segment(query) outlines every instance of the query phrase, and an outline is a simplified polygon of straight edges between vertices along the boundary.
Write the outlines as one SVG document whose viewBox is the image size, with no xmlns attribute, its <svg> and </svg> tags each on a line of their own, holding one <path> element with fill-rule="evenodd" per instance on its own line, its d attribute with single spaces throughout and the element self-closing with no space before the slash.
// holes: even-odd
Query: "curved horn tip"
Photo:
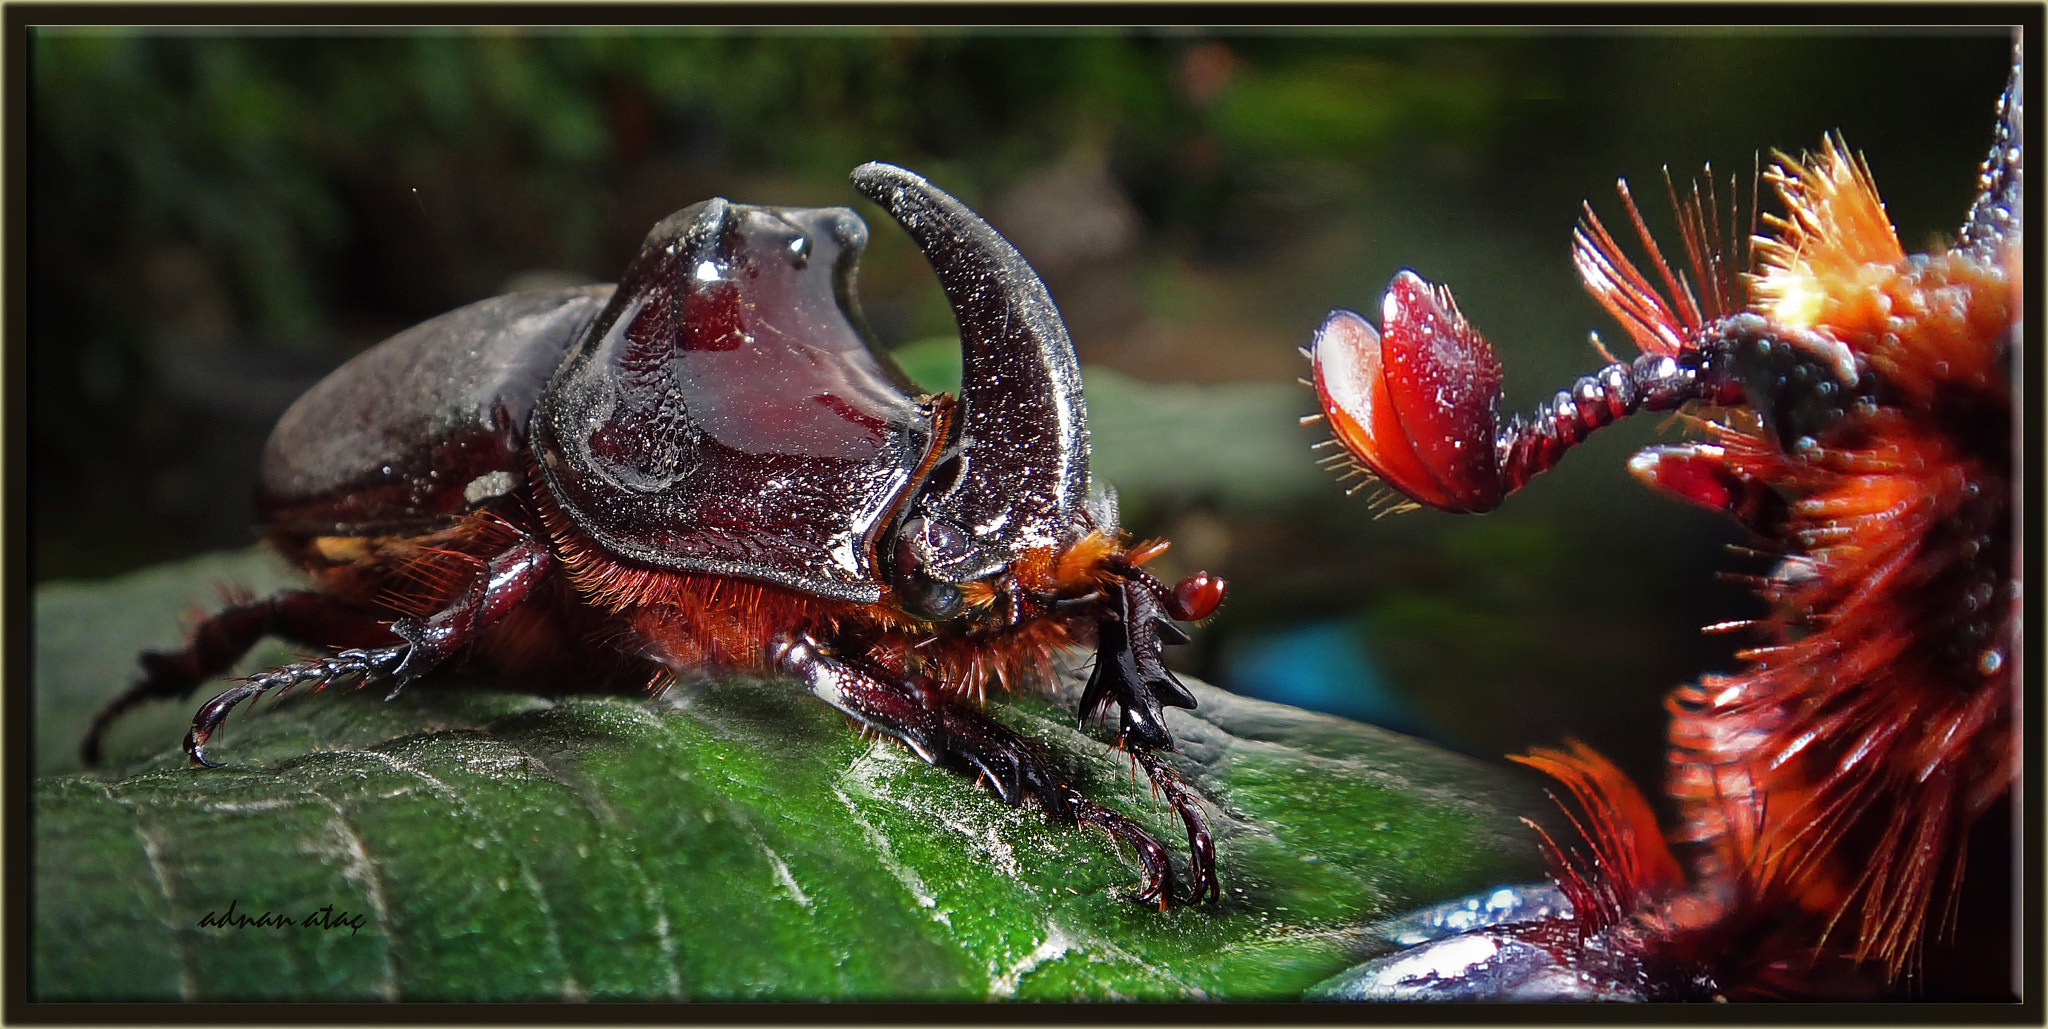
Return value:
<svg viewBox="0 0 2048 1029">
<path fill-rule="evenodd" d="M 957 415 L 964 450 L 974 456 L 954 483 L 924 501 L 924 513 L 970 528 L 977 543 L 975 570 L 993 569 L 1038 541 L 1064 538 L 1073 528 L 1089 484 L 1086 415 L 1078 364 L 1063 320 L 1043 282 L 1013 245 L 969 207 L 921 175 L 893 165 L 870 161 L 852 172 L 853 186 L 897 220 L 923 252 L 953 308 L 961 336 L 963 374 Z M 945 575 L 965 575 L 965 565 Z"/>
<path fill-rule="evenodd" d="M 855 182 L 882 177 L 922 177 L 901 166 L 881 161 L 869 161 L 858 166 L 851 172 L 851 177 Z"/>
<path fill-rule="evenodd" d="M 929 182 L 922 176 L 903 167 L 879 161 L 870 161 L 854 169 L 848 178 L 859 192 L 878 203 L 882 202 L 882 196 L 888 189 L 923 186 L 930 189 Z"/>
</svg>

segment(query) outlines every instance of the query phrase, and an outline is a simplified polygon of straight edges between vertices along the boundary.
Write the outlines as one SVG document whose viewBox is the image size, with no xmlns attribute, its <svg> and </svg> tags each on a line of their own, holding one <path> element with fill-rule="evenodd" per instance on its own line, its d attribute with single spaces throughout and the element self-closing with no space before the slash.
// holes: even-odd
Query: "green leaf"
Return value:
<svg viewBox="0 0 2048 1029">
<path fill-rule="evenodd" d="M 655 700 L 601 695 L 551 699 L 442 681 L 413 688 L 387 704 L 372 691 L 298 695 L 237 711 L 213 746 L 225 769 L 188 768 L 176 744 L 197 700 L 159 706 L 172 725 L 149 738 L 117 733 L 105 777 L 65 770 L 33 785 L 33 1000 L 1024 999 L 1288 999 L 1375 952 L 1362 927 L 1395 911 L 1534 873 L 1535 849 L 1513 816 L 1538 804 L 1525 786 L 1495 768 L 1371 727 L 1193 686 L 1201 706 L 1167 714 L 1181 747 L 1173 763 L 1209 802 L 1224 886 L 1222 902 L 1163 913 L 1133 903 L 1136 866 L 1100 836 L 1052 824 L 1031 804 L 1012 810 L 957 773 L 924 765 L 892 742 L 863 740 L 836 714 L 785 681 L 724 677 Z M 209 604 L 209 579 L 231 576 L 255 587 L 283 577 L 252 553 L 200 560 L 94 586 L 51 585 L 36 593 L 38 768 L 63 764 L 48 748 L 75 740 L 89 704 L 123 686 L 136 649 L 174 644 L 178 603 Z M 993 708 L 1005 723 L 1043 742 L 1062 773 L 1092 798 L 1136 816 L 1179 852 L 1186 838 L 1096 726 L 1077 730 L 1071 712 L 1079 683 L 1066 679 L 1056 700 L 1021 696 Z"/>
</svg>

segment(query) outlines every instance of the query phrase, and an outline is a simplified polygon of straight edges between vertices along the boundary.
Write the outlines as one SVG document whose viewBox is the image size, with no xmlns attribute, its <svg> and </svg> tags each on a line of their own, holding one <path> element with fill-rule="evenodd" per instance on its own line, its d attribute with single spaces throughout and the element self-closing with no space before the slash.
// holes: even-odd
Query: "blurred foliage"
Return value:
<svg viewBox="0 0 2048 1029">
<path fill-rule="evenodd" d="M 1952 230 L 1967 204 L 2008 54 L 2004 30 L 1063 30 L 791 29 L 557 30 L 485 29 L 284 31 L 31 29 L 28 52 L 32 576 L 38 581 L 104 576 L 252 538 L 246 505 L 263 436 L 291 399 L 349 355 L 422 318 L 520 285 L 613 278 L 651 223 L 711 194 L 770 204 L 856 204 L 875 231 L 859 284 L 868 318 L 886 342 L 950 337 L 950 313 L 915 250 L 844 185 L 854 164 L 884 158 L 925 172 L 1008 233 L 1049 282 L 1085 362 L 1104 475 L 1120 485 L 1133 532 L 1173 538 L 1165 572 L 1205 567 L 1231 580 L 1231 599 L 1178 660 L 1229 687 L 1233 654 L 1302 625 L 1346 624 L 1442 741 L 1486 757 L 1575 734 L 1606 750 L 1647 782 L 1659 775 L 1663 691 L 1729 660 L 1729 640 L 1702 640 L 1694 627 L 1752 613 L 1715 572 L 1750 570 L 1721 550 L 1739 537 L 1719 520 L 1649 496 L 1622 471 L 1629 451 L 1675 430 L 1647 419 L 1604 432 L 1501 512 L 1476 520 L 1421 513 L 1376 520 L 1364 500 L 1298 471 L 1315 436 L 1289 421 L 1312 408 L 1296 349 L 1331 306 L 1369 307 L 1399 267 L 1454 286 L 1462 309 L 1502 352 L 1509 405 L 1525 408 L 1594 364 L 1586 330 L 1616 335 L 1575 283 L 1566 247 L 1583 199 L 1612 214 L 1614 177 L 1631 176 L 1654 228 L 1666 224 L 1654 181 L 1667 164 L 1681 181 L 1705 160 L 1745 180 L 1758 151 L 1809 148 L 1834 129 L 1865 155 L 1909 245 Z"/>
</svg>

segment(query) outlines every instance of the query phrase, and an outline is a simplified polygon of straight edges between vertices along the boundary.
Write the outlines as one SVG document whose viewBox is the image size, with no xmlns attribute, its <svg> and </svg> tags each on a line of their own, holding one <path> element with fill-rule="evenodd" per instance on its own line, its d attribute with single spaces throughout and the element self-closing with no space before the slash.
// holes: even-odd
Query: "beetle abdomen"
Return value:
<svg viewBox="0 0 2048 1029">
<path fill-rule="evenodd" d="M 613 286 L 598 285 L 489 298 L 421 323 L 360 354 L 293 403 L 269 438 L 260 467 L 256 508 L 269 530 L 292 533 L 357 535 L 418 528 L 447 520 L 490 497 L 507 494 L 525 478 L 524 445 L 527 420 L 550 376 L 609 299 Z"/>
</svg>

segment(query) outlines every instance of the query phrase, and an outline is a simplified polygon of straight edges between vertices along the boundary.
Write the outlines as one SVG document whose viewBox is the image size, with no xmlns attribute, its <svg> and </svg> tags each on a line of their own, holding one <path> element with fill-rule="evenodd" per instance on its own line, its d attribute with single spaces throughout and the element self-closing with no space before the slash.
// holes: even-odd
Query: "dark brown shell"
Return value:
<svg viewBox="0 0 2048 1029">
<path fill-rule="evenodd" d="M 447 520 L 484 499 L 509 493 L 526 478 L 525 436 L 528 419 L 550 377 L 611 296 L 613 287 L 603 285 L 489 298 L 421 323 L 358 355 L 290 406 L 270 437 L 261 460 L 256 508 L 267 529 L 293 534 L 375 534 L 413 530 Z"/>
</svg>

